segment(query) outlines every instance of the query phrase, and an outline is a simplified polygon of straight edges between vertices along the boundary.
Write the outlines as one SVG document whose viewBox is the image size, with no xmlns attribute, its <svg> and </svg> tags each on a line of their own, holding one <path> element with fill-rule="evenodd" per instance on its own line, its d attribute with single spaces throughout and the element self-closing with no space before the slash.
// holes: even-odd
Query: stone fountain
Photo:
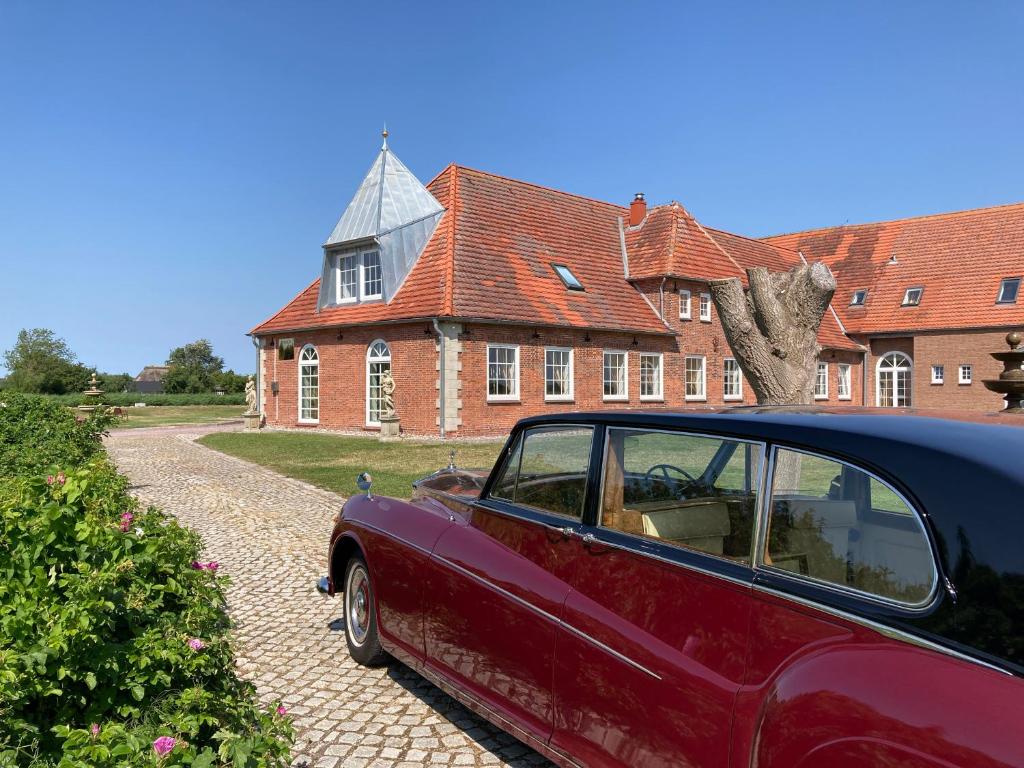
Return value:
<svg viewBox="0 0 1024 768">
<path fill-rule="evenodd" d="M 992 357 L 1004 363 L 1004 369 L 998 379 L 986 380 L 982 382 L 987 389 L 1005 395 L 1006 407 L 1001 413 L 1018 414 L 1024 414 L 1024 356 L 1024 350 L 1017 350 L 1024 338 L 1020 332 L 1014 331 L 1007 334 L 1006 341 L 1010 348 L 1009 352 L 990 353 Z"/>
<path fill-rule="evenodd" d="M 88 389 L 83 390 L 84 402 L 77 407 L 79 411 L 87 414 L 95 411 L 100 402 L 100 398 L 104 392 L 99 387 L 95 372 L 91 376 Z"/>
</svg>

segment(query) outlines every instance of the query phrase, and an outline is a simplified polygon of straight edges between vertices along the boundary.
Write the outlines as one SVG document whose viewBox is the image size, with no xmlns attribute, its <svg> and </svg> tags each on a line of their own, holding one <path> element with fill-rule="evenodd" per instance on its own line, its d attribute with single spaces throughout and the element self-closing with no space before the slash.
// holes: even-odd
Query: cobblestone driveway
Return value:
<svg viewBox="0 0 1024 768">
<path fill-rule="evenodd" d="M 549 765 L 541 756 L 480 719 L 406 667 L 396 663 L 382 670 L 357 667 L 347 654 L 343 633 L 341 602 L 319 595 L 312 586 L 325 567 L 325 547 L 331 518 L 343 502 L 339 496 L 193 443 L 197 434 L 211 429 L 115 430 L 107 442 L 108 450 L 142 502 L 160 507 L 203 535 L 207 556 L 220 562 L 233 581 L 227 593 L 230 613 L 235 621 L 240 672 L 254 682 L 265 702 L 281 699 L 295 718 L 297 763 L 328 768 L 365 768 L 381 766 L 526 766 Z"/>
</svg>

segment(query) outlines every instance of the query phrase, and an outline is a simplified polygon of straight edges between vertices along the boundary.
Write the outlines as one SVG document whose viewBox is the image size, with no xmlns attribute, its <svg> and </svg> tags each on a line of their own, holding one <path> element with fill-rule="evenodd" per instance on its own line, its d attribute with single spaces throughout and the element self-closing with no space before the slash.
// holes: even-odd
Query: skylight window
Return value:
<svg viewBox="0 0 1024 768">
<path fill-rule="evenodd" d="M 865 303 L 867 291 L 866 289 L 861 289 L 853 292 L 851 297 L 850 306 L 863 306 Z"/>
<path fill-rule="evenodd" d="M 567 288 L 571 290 L 583 291 L 584 288 L 582 284 L 567 266 L 559 264 L 552 264 L 551 266 Z"/>
<path fill-rule="evenodd" d="M 1014 278 L 1004 278 L 1001 282 L 998 296 L 997 303 L 1016 303 L 1020 291 L 1021 279 L 1019 276 Z"/>
<path fill-rule="evenodd" d="M 907 289 L 901 306 L 919 306 L 923 292 L 923 287 L 913 287 Z"/>
</svg>

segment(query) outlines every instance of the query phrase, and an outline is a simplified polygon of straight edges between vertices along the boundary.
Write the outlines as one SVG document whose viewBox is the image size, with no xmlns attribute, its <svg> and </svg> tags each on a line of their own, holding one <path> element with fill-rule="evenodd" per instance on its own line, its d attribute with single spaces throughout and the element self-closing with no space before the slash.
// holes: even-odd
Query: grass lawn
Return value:
<svg viewBox="0 0 1024 768">
<path fill-rule="evenodd" d="M 203 424 L 231 420 L 239 420 L 246 406 L 234 405 L 199 405 L 197 406 L 149 406 L 142 408 L 129 407 L 124 409 L 128 414 L 127 420 L 118 420 L 111 429 L 126 429 L 161 426 Z"/>
<path fill-rule="evenodd" d="M 276 432 L 238 433 L 215 433 L 203 436 L 199 442 L 213 449 L 262 465 L 286 475 L 347 496 L 357 492 L 354 479 L 361 471 L 369 471 L 373 477 L 374 493 L 406 499 L 410 497 L 412 482 L 448 465 L 450 449 L 456 448 L 456 465 L 467 468 L 490 468 L 503 445 L 503 441 L 450 444 L 406 441 L 383 443 L 372 437 Z"/>
</svg>

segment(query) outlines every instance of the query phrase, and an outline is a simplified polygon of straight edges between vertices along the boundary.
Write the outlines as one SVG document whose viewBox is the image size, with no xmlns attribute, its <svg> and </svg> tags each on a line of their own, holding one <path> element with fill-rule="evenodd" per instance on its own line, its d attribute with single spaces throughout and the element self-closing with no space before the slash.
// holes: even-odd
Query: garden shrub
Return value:
<svg viewBox="0 0 1024 768">
<path fill-rule="evenodd" d="M 192 393 L 172 394 L 168 393 L 106 392 L 100 398 L 105 405 L 125 407 L 142 401 L 148 406 L 177 405 L 245 405 L 244 393 L 228 393 L 220 395 L 211 392 L 205 393 Z M 63 395 L 51 395 L 46 397 L 65 406 L 76 406 L 82 403 L 83 397 L 80 393 Z"/>
<path fill-rule="evenodd" d="M 0 413 L 0 444 L 4 445 L 0 478 L 0 766 L 67 768 L 139 766 L 227 766 L 257 768 L 288 765 L 292 729 L 283 709 L 259 707 L 253 686 L 236 676 L 223 595 L 224 578 L 213 565 L 198 562 L 201 545 L 198 536 L 154 508 L 142 510 L 102 451 L 96 432 L 98 424 L 67 422 L 66 409 L 54 403 L 2 393 Z M 21 461 L 13 453 L 34 444 L 31 461 Z M 38 463 L 46 459 L 53 464 L 40 473 Z"/>
</svg>

